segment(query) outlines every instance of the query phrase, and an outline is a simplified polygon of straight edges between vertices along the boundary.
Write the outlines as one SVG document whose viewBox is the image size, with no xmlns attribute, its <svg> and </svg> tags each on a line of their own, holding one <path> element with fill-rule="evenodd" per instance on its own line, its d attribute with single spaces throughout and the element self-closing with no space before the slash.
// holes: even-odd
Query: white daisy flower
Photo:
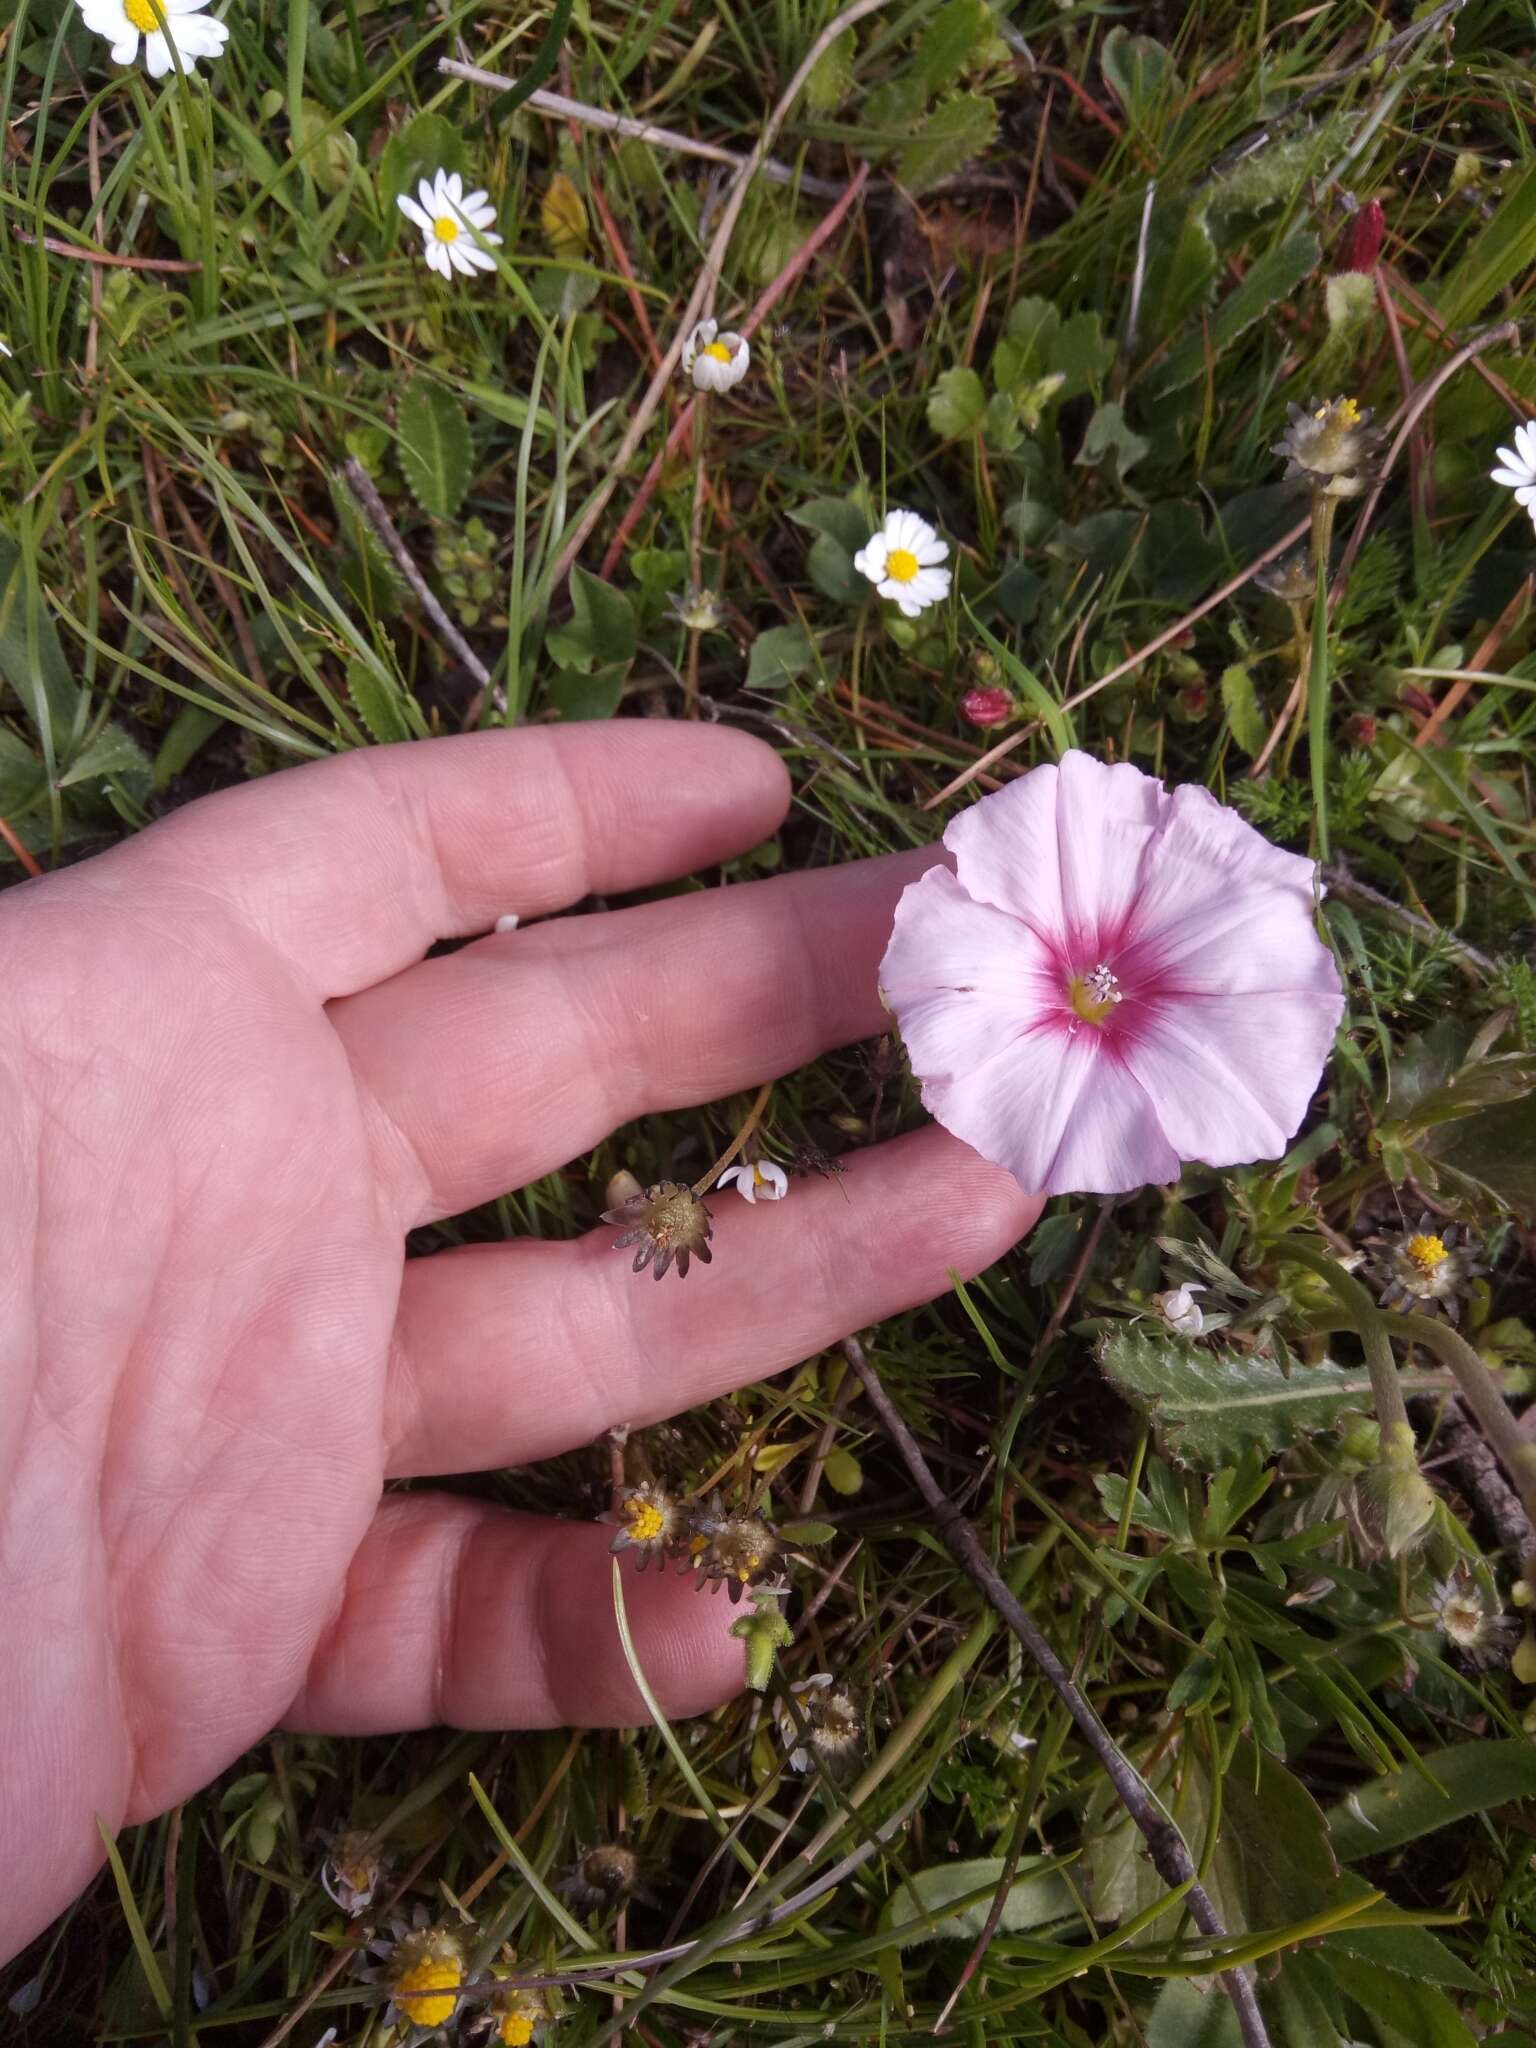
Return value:
<svg viewBox="0 0 1536 2048">
<path fill-rule="evenodd" d="M 750 366 L 750 347 L 744 336 L 734 332 L 720 330 L 716 321 L 707 318 L 696 326 L 685 344 L 682 359 L 683 369 L 699 390 L 717 393 L 727 392 L 744 378 Z"/>
<path fill-rule="evenodd" d="M 760 1160 L 732 1166 L 720 1175 L 717 1185 L 722 1188 L 734 1183 L 739 1194 L 749 1203 L 755 1204 L 758 1199 L 776 1201 L 783 1198 L 788 1192 L 788 1177 L 784 1169 L 773 1162 Z"/>
<path fill-rule="evenodd" d="M 1196 1283 L 1188 1283 L 1152 1296 L 1152 1301 L 1168 1328 L 1177 1334 L 1188 1337 L 1198 1337 L 1202 1332 L 1206 1324 L 1203 1312 L 1194 1297 L 1207 1291 L 1204 1286 Z"/>
<path fill-rule="evenodd" d="M 1515 449 L 1501 447 L 1496 450 L 1501 466 L 1491 470 L 1491 481 L 1510 487 L 1518 503 L 1536 516 L 1536 423 L 1528 421 L 1518 426 L 1514 433 Z"/>
<path fill-rule="evenodd" d="M 197 59 L 221 55 L 229 34 L 227 25 L 202 13 L 207 0 L 158 0 L 158 7 L 149 0 L 76 0 L 86 27 L 109 40 L 113 62 L 125 65 L 134 63 L 143 37 L 145 65 L 150 77 L 158 79 L 175 69 L 178 58 L 183 71 L 193 70 Z"/>
<path fill-rule="evenodd" d="M 433 178 L 420 180 L 416 197 L 400 194 L 397 203 L 401 212 L 422 231 L 426 263 L 447 280 L 455 271 L 466 276 L 496 269 L 496 260 L 481 243 L 499 247 L 503 238 L 489 230 L 497 215 L 483 188 L 465 194 L 462 176 L 439 169 Z"/>
<path fill-rule="evenodd" d="M 939 565 L 947 560 L 950 548 L 923 519 L 911 511 L 898 509 L 889 511 L 881 528 L 854 557 L 854 567 L 876 586 L 879 596 L 894 601 L 904 616 L 912 618 L 949 595 L 952 573 Z"/>
</svg>

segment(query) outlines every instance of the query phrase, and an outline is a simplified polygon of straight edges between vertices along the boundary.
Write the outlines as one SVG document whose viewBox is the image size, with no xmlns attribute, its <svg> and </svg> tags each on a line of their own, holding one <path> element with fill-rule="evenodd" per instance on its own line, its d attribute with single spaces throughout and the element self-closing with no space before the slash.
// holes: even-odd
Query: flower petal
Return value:
<svg viewBox="0 0 1536 2048">
<path fill-rule="evenodd" d="M 890 546 L 883 533 L 872 536 L 863 548 L 856 553 L 853 559 L 856 570 L 872 582 L 879 583 L 885 578 Z"/>
<path fill-rule="evenodd" d="M 905 889 L 898 903 L 891 936 L 878 975 L 882 999 L 895 1013 L 915 1071 L 922 1078 L 964 1073 L 988 1062 L 1016 1038 L 1048 1024 L 1064 1030 L 1069 1017 L 1062 985 L 1049 953 L 1027 926 L 1000 910 L 974 900 L 947 867 L 935 866 Z"/>
<path fill-rule="evenodd" d="M 397 206 L 401 213 L 424 234 L 430 233 L 431 221 L 415 199 L 407 194 L 400 194 L 397 199 Z"/>
</svg>

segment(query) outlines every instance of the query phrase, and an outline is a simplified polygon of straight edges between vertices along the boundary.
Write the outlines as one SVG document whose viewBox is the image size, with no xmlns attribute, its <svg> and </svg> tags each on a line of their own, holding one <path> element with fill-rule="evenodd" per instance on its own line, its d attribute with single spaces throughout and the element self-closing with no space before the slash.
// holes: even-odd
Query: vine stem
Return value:
<svg viewBox="0 0 1536 2048">
<path fill-rule="evenodd" d="M 1389 1462 L 1404 1463 L 1401 1452 L 1405 1446 L 1410 1466 L 1416 1470 L 1413 1448 L 1415 1440 L 1388 1334 L 1389 1321 L 1363 1286 L 1326 1254 L 1304 1241 L 1286 1237 L 1273 1247 L 1277 1256 L 1302 1266 L 1322 1279 L 1337 1299 L 1360 1336 L 1371 1383 L 1373 1403 Z"/>
<path fill-rule="evenodd" d="M 1202 1933 L 1213 1939 L 1225 1939 L 1226 1929 L 1198 1874 L 1183 1836 L 1129 1758 L 1125 1755 L 987 1554 L 971 1525 L 939 1487 L 918 1443 L 896 1409 L 879 1376 L 856 1339 L 849 1336 L 841 1347 L 933 1517 L 946 1545 L 989 1604 L 1014 1635 L 1069 1714 L 1115 1788 L 1117 1796 L 1146 1841 L 1153 1865 L 1169 1888 L 1186 1892 L 1190 1913 Z M 1245 2048 L 1272 2048 L 1250 1968 L 1235 1968 L 1217 1972 L 1220 1983 L 1235 2009 Z"/>
</svg>

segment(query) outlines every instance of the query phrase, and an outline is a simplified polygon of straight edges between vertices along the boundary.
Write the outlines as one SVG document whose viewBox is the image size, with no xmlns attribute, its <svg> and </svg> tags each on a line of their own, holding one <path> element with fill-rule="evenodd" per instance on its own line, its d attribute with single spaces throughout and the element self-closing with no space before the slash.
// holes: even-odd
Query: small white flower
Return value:
<svg viewBox="0 0 1536 2048">
<path fill-rule="evenodd" d="M 771 1161 L 755 1161 L 732 1166 L 721 1174 L 717 1185 L 721 1188 L 733 1183 L 744 1200 L 754 1204 L 759 1199 L 775 1201 L 783 1198 L 788 1191 L 788 1176 L 783 1168 Z"/>
<path fill-rule="evenodd" d="M 174 69 L 178 58 L 184 72 L 194 69 L 196 59 L 221 55 L 229 34 L 227 25 L 202 13 L 206 0 L 158 0 L 158 8 L 148 0 L 78 0 L 79 10 L 86 27 L 110 41 L 112 59 L 123 66 L 135 62 L 142 36 L 146 69 L 152 78 L 161 78 Z"/>
<path fill-rule="evenodd" d="M 495 920 L 494 928 L 495 934 L 502 934 L 515 931 L 519 928 L 520 920 L 519 915 L 515 913 L 504 913 Z"/>
<path fill-rule="evenodd" d="M 416 197 L 400 194 L 397 203 L 400 210 L 422 233 L 426 263 L 447 280 L 455 271 L 466 276 L 497 269 L 496 259 L 482 243 L 499 247 L 503 238 L 489 230 L 497 215 L 483 188 L 465 194 L 462 176 L 439 169 L 433 178 L 420 180 Z"/>
<path fill-rule="evenodd" d="M 1514 434 L 1515 449 L 1501 447 L 1496 450 L 1501 466 L 1491 470 L 1491 480 L 1510 488 L 1519 504 L 1536 516 L 1536 422 L 1525 422 L 1516 428 Z"/>
<path fill-rule="evenodd" d="M 948 559 L 949 547 L 929 524 L 912 511 L 897 509 L 888 513 L 882 527 L 854 557 L 854 567 L 876 586 L 879 596 L 894 601 L 905 617 L 914 618 L 949 595 L 952 573 L 941 565 Z"/>
<path fill-rule="evenodd" d="M 1202 1310 L 1193 1297 L 1206 1291 L 1204 1286 L 1194 1283 L 1188 1283 L 1154 1295 L 1152 1301 L 1167 1326 L 1177 1334 L 1188 1337 L 1198 1337 L 1204 1329 L 1205 1321 Z"/>
<path fill-rule="evenodd" d="M 699 323 L 688 337 L 682 356 L 683 369 L 699 390 L 717 393 L 727 392 L 744 378 L 750 366 L 750 347 L 745 337 L 735 332 L 720 330 L 716 321 L 709 319 Z"/>
</svg>

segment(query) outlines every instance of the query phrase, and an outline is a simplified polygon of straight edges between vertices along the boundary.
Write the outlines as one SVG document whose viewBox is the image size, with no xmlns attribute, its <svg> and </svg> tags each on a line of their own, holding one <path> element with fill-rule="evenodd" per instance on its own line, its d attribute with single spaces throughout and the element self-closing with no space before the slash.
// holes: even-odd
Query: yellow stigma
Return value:
<svg viewBox="0 0 1536 2048">
<path fill-rule="evenodd" d="M 161 25 L 149 0 L 124 0 L 124 12 L 127 18 L 141 33 L 148 35 L 157 31 Z"/>
<path fill-rule="evenodd" d="M 1406 1247 L 1407 1256 L 1424 1277 L 1432 1276 L 1449 1256 L 1448 1248 L 1440 1236 L 1419 1233 L 1410 1238 Z"/>
<path fill-rule="evenodd" d="M 414 2024 L 427 2027 L 441 2026 L 453 2017 L 457 2004 L 455 1994 L 463 1981 L 462 1966 L 457 1959 L 426 1955 L 396 1980 L 392 1990 L 402 2010 Z"/>
<path fill-rule="evenodd" d="M 445 243 L 453 243 L 460 236 L 460 226 L 456 219 L 448 215 L 442 215 L 433 222 L 433 231 L 437 239 Z M 132 0 L 125 0 L 125 4 L 132 4 Z"/>
<path fill-rule="evenodd" d="M 525 2015 L 513 2013 L 507 2015 L 502 2022 L 499 2032 L 499 2038 L 506 2048 L 528 2048 L 534 2037 L 534 2021 Z"/>
<path fill-rule="evenodd" d="M 909 550 L 899 548 L 890 550 L 887 559 L 887 573 L 893 579 L 902 583 L 910 582 L 918 575 L 920 565 L 915 555 Z"/>
<path fill-rule="evenodd" d="M 1068 984 L 1068 996 L 1073 1013 L 1080 1021 L 1101 1026 L 1124 997 L 1117 979 L 1107 966 L 1100 964 L 1087 976 L 1073 975 Z"/>
<path fill-rule="evenodd" d="M 731 349 L 721 341 L 715 340 L 705 345 L 702 351 L 703 354 L 721 363 L 728 364 L 733 360 Z"/>
<path fill-rule="evenodd" d="M 633 1497 L 626 1505 L 630 1535 L 636 1542 L 650 1542 L 662 1535 L 665 1525 L 665 1518 L 661 1509 L 655 1504 Z"/>
</svg>

